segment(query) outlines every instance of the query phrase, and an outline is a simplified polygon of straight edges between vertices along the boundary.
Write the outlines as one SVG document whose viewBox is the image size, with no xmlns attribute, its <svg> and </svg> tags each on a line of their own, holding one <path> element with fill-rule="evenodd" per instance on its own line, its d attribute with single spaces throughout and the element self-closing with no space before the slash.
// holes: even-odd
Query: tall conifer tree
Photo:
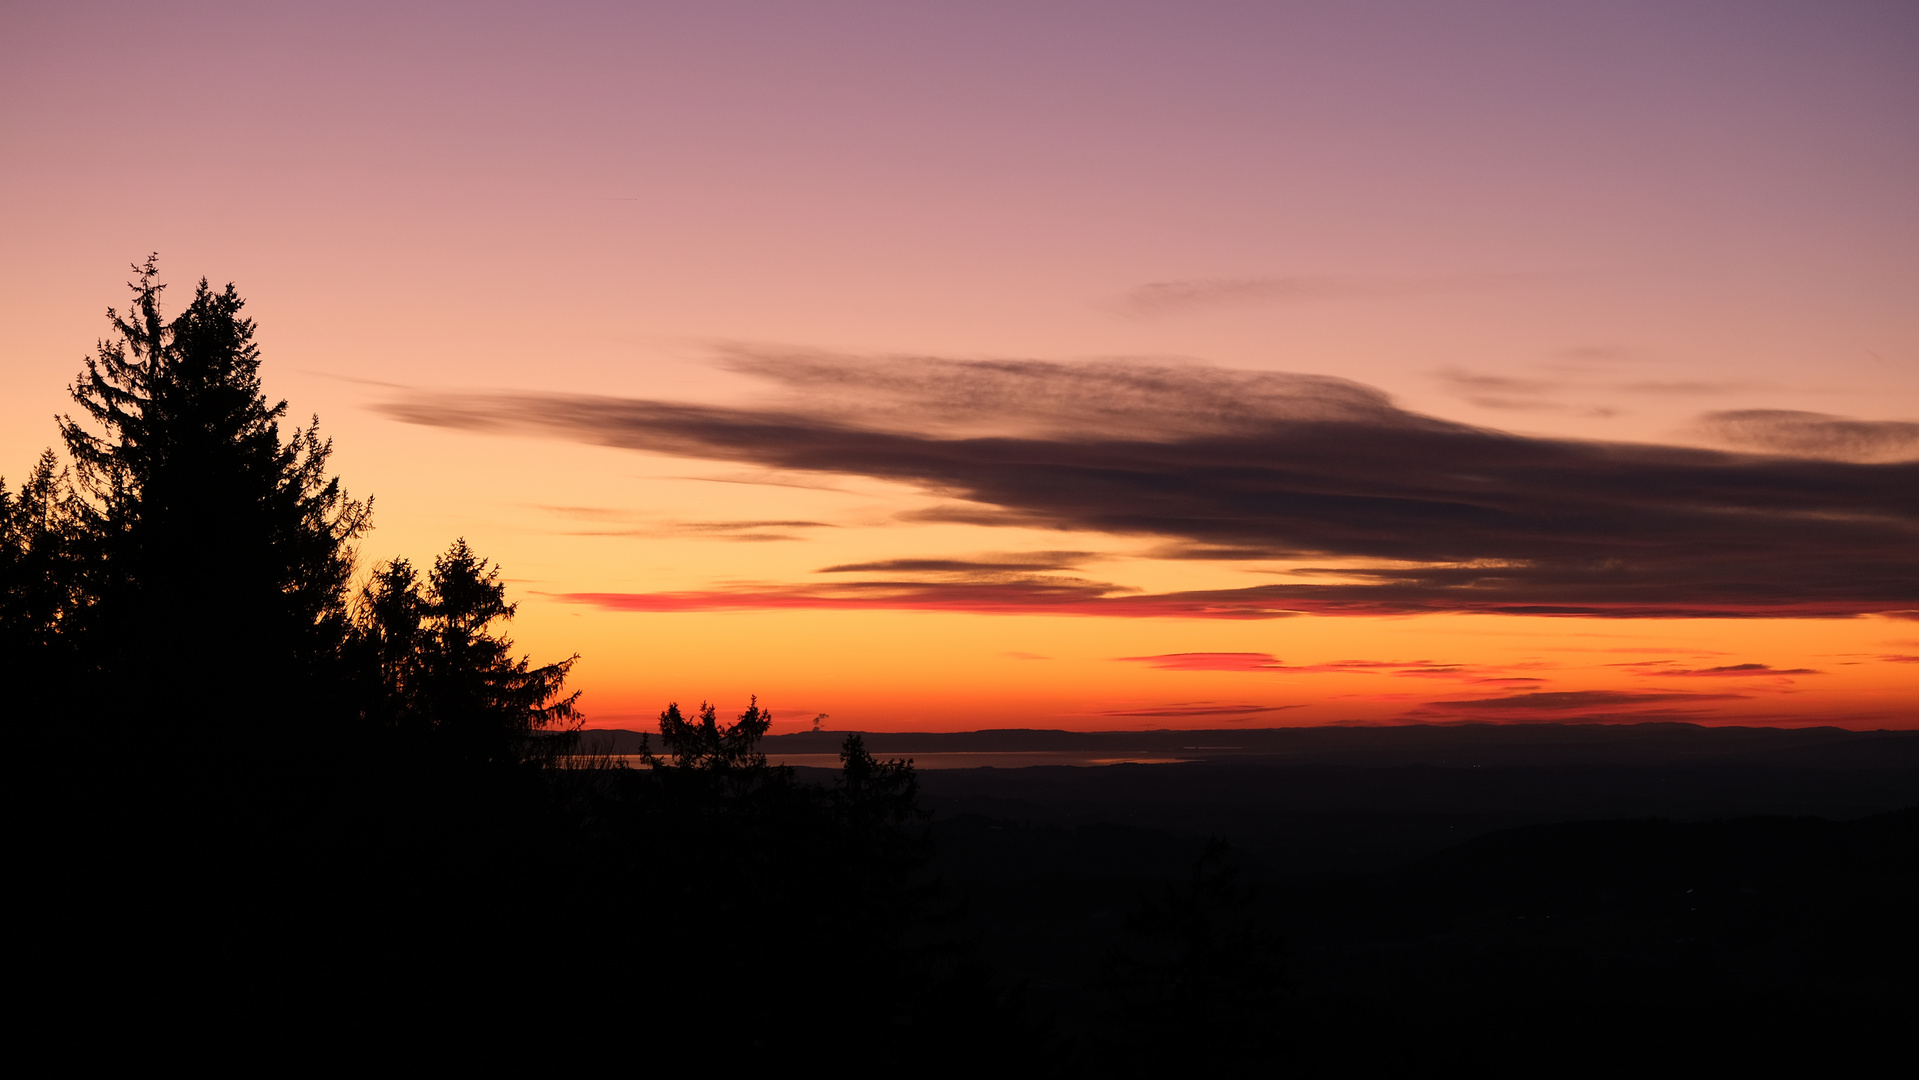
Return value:
<svg viewBox="0 0 1919 1080">
<path fill-rule="evenodd" d="M 349 498 L 324 469 L 331 447 L 311 425 L 280 437 L 286 403 L 269 404 L 262 392 L 253 324 L 231 284 L 217 293 L 202 278 L 187 308 L 170 321 L 162 317 L 154 258 L 135 269 L 134 304 L 125 317 L 109 309 L 114 336 L 100 344 L 71 392 L 91 426 L 67 416 L 60 423 L 84 496 L 81 525 L 98 546 L 83 586 L 94 599 L 82 630 L 84 651 L 113 693 L 115 716 L 170 709 L 187 711 L 224 741 L 235 733 L 221 723 L 267 719 L 312 705 L 311 688 L 329 667 L 344 635 L 352 539 L 368 527 L 368 506 Z"/>
</svg>

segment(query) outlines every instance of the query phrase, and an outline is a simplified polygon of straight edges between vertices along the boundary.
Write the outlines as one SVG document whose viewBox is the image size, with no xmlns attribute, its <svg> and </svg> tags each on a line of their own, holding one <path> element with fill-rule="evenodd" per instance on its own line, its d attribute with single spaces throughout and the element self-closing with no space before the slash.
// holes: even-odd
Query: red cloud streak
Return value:
<svg viewBox="0 0 1919 1080">
<path fill-rule="evenodd" d="M 1228 652 L 1213 653 L 1193 652 L 1116 658 L 1123 662 L 1143 663 L 1158 669 L 1188 671 L 1316 673 L 1355 673 L 1387 674 L 1400 677 L 1450 679 L 1483 683 L 1502 682 L 1542 682 L 1538 676 L 1509 677 L 1499 673 L 1511 670 L 1473 665 L 1439 664 L 1426 660 L 1406 662 L 1351 660 L 1304 665 L 1289 665 L 1268 653 Z"/>
<path fill-rule="evenodd" d="M 1185 618 L 1259 620 L 1306 614 L 1329 616 L 1371 616 L 1446 613 L 1657 618 L 1763 617 L 1780 618 L 1846 617 L 1874 612 L 1878 606 L 1845 600 L 1804 600 L 1779 603 L 1620 601 L 1579 604 L 1548 604 L 1472 597 L 1467 589 L 1454 594 L 1406 595 L 1386 586 L 1260 586 L 1244 589 L 1129 595 L 1096 584 L 1008 583 L 917 583 L 873 582 L 827 589 L 797 586 L 634 593 L 589 592 L 552 594 L 556 600 L 621 611 L 650 612 L 810 609 L 940 611 L 985 614 L 1041 614 L 1144 618 Z"/>
</svg>

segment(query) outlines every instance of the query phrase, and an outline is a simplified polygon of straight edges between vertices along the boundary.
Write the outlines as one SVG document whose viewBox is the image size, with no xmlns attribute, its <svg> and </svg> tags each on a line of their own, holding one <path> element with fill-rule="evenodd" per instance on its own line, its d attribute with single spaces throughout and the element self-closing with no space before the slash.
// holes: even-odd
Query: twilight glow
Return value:
<svg viewBox="0 0 1919 1080">
<path fill-rule="evenodd" d="M 670 699 L 738 709 L 756 692 L 788 731 L 828 713 L 835 729 L 1132 728 L 1547 720 L 1919 727 L 1919 47 L 1919 9 L 1899 4 L 1568 4 L 718 5 L 95 6 L 0 14 L 6 170 L 1 176 L 0 473 L 15 479 L 35 460 L 132 262 L 155 250 L 176 302 L 200 275 L 235 283 L 260 325 L 268 393 L 320 418 L 349 491 L 377 500 L 360 564 L 402 554 L 421 564 L 460 535 L 511 577 L 519 647 L 545 659 L 574 654 L 590 726 L 641 726 Z"/>
</svg>

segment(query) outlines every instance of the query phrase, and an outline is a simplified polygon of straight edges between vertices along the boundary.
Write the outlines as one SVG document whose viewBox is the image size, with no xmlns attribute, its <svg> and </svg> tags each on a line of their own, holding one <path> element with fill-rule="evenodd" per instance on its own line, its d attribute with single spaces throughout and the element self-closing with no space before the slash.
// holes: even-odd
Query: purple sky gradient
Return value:
<svg viewBox="0 0 1919 1080">
<path fill-rule="evenodd" d="M 1523 435 L 1760 450 L 1885 462 L 1909 457 L 1919 411 L 1919 7 L 1909 3 L 1614 3 L 1043 4 L 11 4 L 0 11 L 0 475 L 16 478 L 55 435 L 51 419 L 134 261 L 155 250 L 178 298 L 200 274 L 235 283 L 260 324 L 268 391 L 323 419 L 350 490 L 379 497 L 368 555 L 427 559 L 462 534 L 523 583 L 522 639 L 546 652 L 585 651 L 589 687 L 613 686 L 592 664 L 641 648 L 633 619 L 531 597 L 806 587 L 818 567 L 1066 550 L 1099 554 L 1090 579 L 1160 596 L 1273 584 L 1275 568 L 1116 551 L 1111 536 L 959 523 L 925 491 L 397 422 L 394 401 L 500 391 L 762 408 L 774 392 L 738 356 L 837 357 L 849 364 L 1114 360 L 1331 376 L 1378 389 L 1400 410 Z M 1187 639 L 1102 641 L 1098 656 L 1247 651 L 1329 663 L 1275 637 Z M 827 521 L 780 542 L 711 544 L 685 522 Z M 1766 662 L 1827 670 L 1813 646 L 1831 622 Z M 1380 643 L 1378 655 L 1456 655 L 1443 640 Z M 990 647 L 1057 656 L 1065 646 L 1043 635 Z M 1702 638 L 1644 642 L 1648 648 L 1748 649 Z M 553 506 L 625 523 L 589 534 Z M 1868 634 L 1845 646 L 1866 655 L 1905 651 Z M 848 715 L 830 696 L 786 703 Z M 702 667 L 715 680 L 761 657 Z M 1550 691 L 1642 692 L 1612 682 Z M 1274 635 L 1330 620 L 1262 623 Z M 699 629 L 688 656 L 725 635 Z"/>
</svg>

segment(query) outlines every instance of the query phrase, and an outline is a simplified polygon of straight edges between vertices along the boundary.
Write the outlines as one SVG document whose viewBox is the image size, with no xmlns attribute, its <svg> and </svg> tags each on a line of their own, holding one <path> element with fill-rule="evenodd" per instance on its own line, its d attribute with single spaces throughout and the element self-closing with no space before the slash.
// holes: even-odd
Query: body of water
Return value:
<svg viewBox="0 0 1919 1080">
<path fill-rule="evenodd" d="M 1036 766 L 1095 766 L 1119 764 L 1167 764 L 1193 760 L 1193 758 L 1153 755 L 1133 755 L 1063 751 L 1021 751 L 1017 752 L 941 752 L 905 755 L 912 760 L 916 769 L 1017 768 Z M 767 755 L 768 763 L 800 767 L 839 769 L 841 763 L 837 753 Z M 640 768 L 639 755 L 614 755 L 613 759 Z M 893 760 L 887 754 L 875 754 L 876 760 Z"/>
</svg>

